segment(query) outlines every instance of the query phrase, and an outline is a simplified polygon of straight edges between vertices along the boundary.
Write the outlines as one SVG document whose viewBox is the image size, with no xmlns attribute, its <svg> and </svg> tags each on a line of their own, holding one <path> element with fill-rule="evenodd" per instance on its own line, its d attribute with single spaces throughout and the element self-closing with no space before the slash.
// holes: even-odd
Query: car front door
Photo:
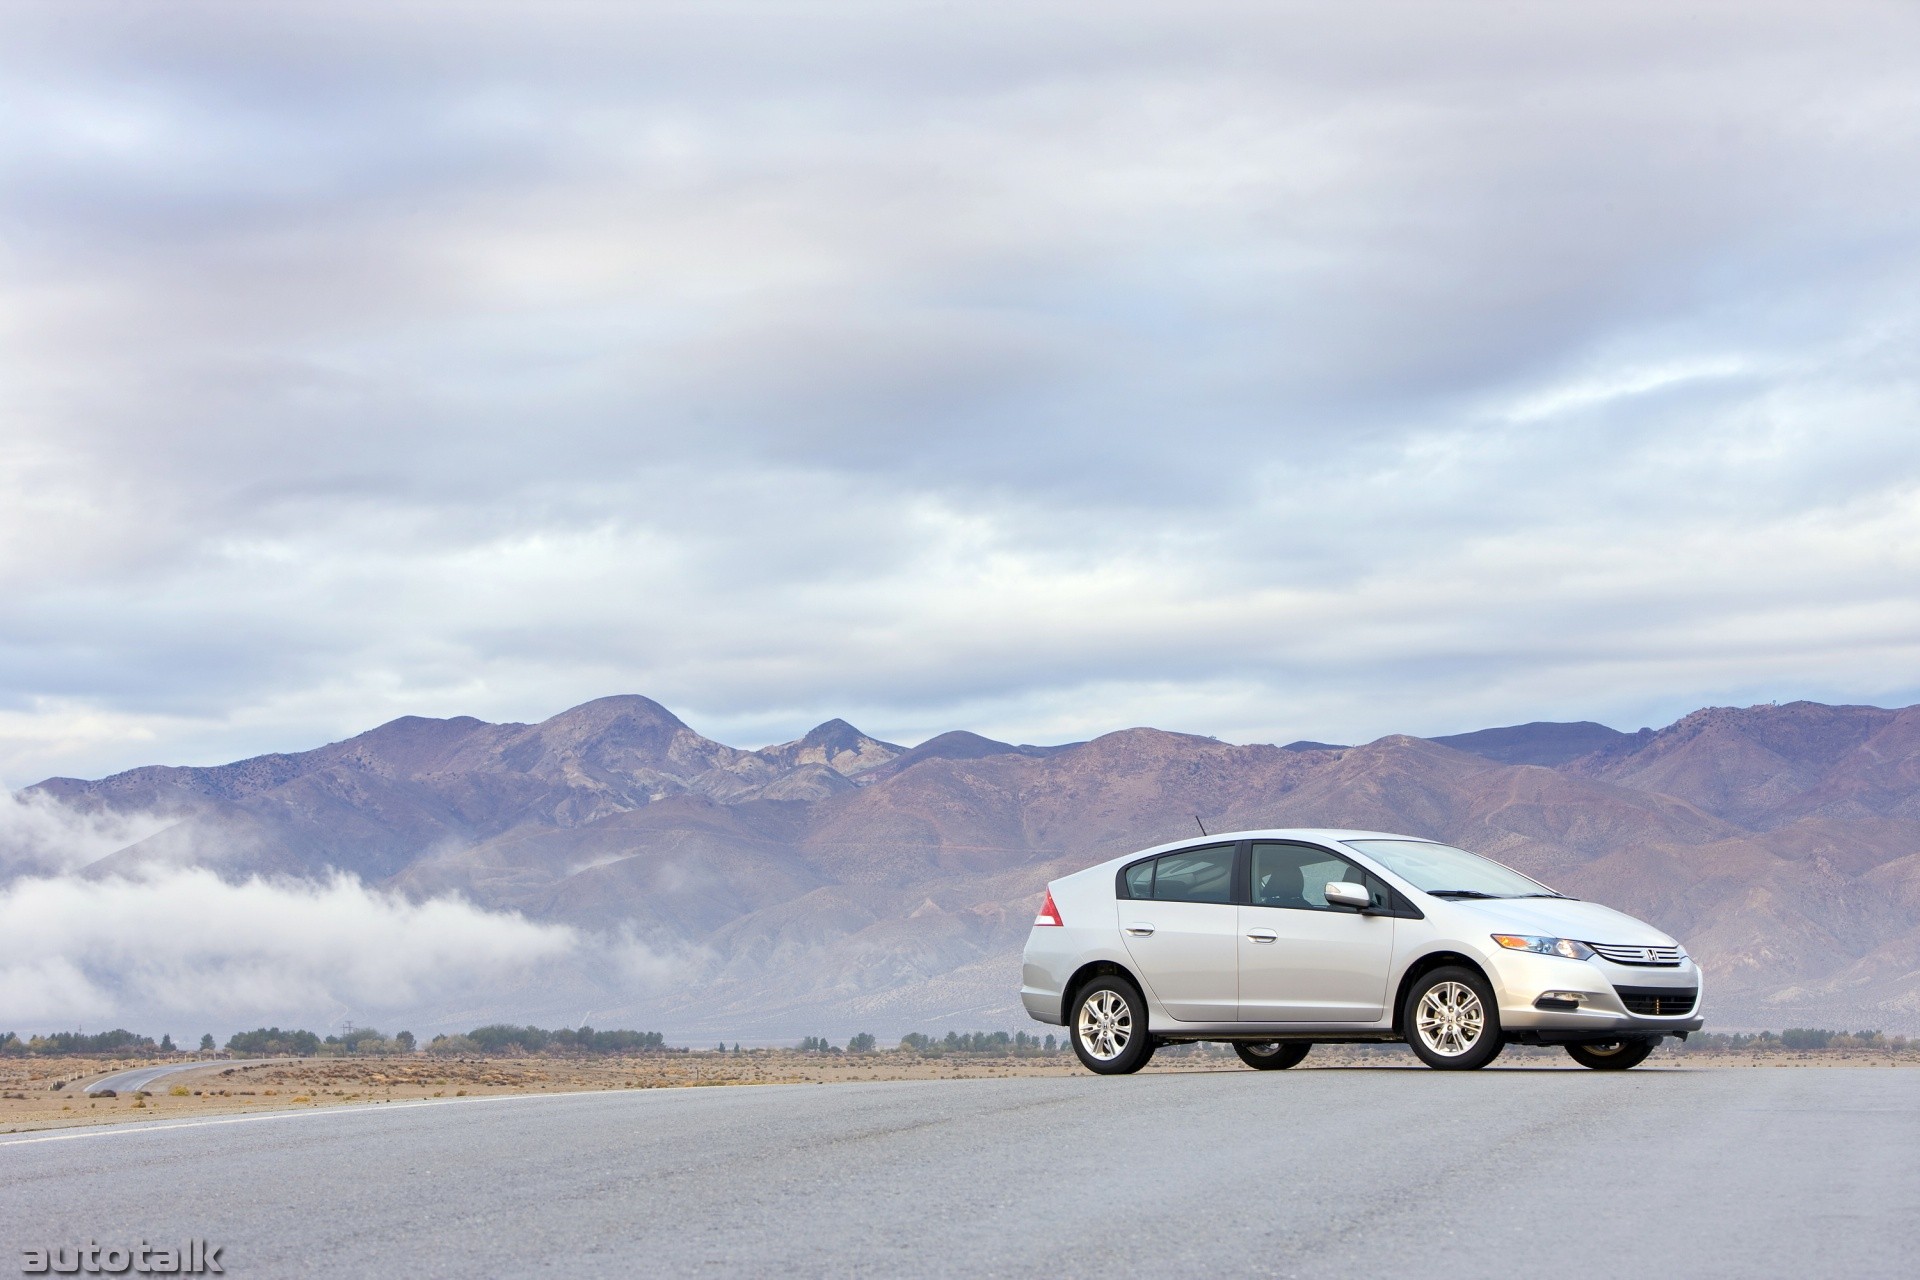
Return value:
<svg viewBox="0 0 1920 1280">
<path fill-rule="evenodd" d="M 1194 1022 L 1234 1022 L 1238 1005 L 1236 940 L 1239 908 L 1233 904 L 1234 843 L 1183 849 L 1127 868 L 1123 876 L 1130 897 L 1118 899 L 1118 922 L 1129 953 L 1152 995 L 1173 1018 Z"/>
<path fill-rule="evenodd" d="M 1343 881 L 1364 885 L 1382 909 L 1390 902 L 1390 892 L 1381 880 L 1329 850 L 1299 843 L 1255 841 L 1249 852 L 1249 905 L 1238 906 L 1239 1020 L 1255 1022 L 1370 1022 L 1384 1017 L 1387 976 L 1392 957 L 1394 920 L 1390 915 L 1362 915 L 1357 909 L 1329 904 L 1324 893 L 1327 883 Z"/>
</svg>

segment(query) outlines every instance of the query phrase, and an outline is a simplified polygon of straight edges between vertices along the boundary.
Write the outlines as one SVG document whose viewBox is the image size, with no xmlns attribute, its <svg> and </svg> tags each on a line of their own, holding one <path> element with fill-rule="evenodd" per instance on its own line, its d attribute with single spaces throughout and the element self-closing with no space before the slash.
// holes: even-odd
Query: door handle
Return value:
<svg viewBox="0 0 1920 1280">
<path fill-rule="evenodd" d="M 1125 930 L 1129 935 L 1143 937 L 1152 935 L 1156 929 L 1152 923 L 1137 922 L 1126 926 Z"/>
<path fill-rule="evenodd" d="M 1252 941 L 1258 943 L 1272 943 L 1276 941 L 1278 936 L 1276 932 L 1264 929 L 1250 930 L 1246 936 Z"/>
</svg>

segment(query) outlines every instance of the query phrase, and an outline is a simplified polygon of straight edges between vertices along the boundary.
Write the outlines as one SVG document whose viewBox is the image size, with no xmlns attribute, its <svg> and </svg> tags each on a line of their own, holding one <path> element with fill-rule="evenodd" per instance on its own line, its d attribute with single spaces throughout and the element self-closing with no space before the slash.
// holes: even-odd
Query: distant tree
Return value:
<svg viewBox="0 0 1920 1280">
<path fill-rule="evenodd" d="M 140 1035 L 122 1028 L 90 1035 L 79 1032 L 59 1032 L 46 1036 L 36 1036 L 26 1045 L 29 1051 L 38 1054 L 129 1055 L 156 1051 L 157 1047 L 151 1037 Z"/>
<path fill-rule="evenodd" d="M 441 1035 L 435 1037 L 430 1043 L 427 1051 L 431 1054 L 447 1056 L 458 1056 L 478 1054 L 484 1051 L 473 1039 L 464 1035 Z"/>
<path fill-rule="evenodd" d="M 176 1052 L 176 1047 L 171 1039 L 170 1032 L 163 1035 L 158 1047 L 162 1052 L 171 1053 Z"/>
<path fill-rule="evenodd" d="M 214 1036 L 210 1033 L 206 1033 L 201 1037 L 199 1046 L 200 1052 L 211 1052 L 215 1050 L 216 1046 Z"/>
<path fill-rule="evenodd" d="M 410 1030 L 403 1030 L 394 1037 L 394 1042 L 401 1052 L 410 1053 L 414 1052 L 416 1047 L 416 1038 Z"/>
<path fill-rule="evenodd" d="M 237 1053 L 254 1056 L 312 1056 L 319 1052 L 323 1043 L 317 1034 L 306 1030 L 282 1030 L 276 1026 L 237 1033 L 228 1040 L 226 1048 Z"/>
<path fill-rule="evenodd" d="M 356 1027 L 341 1034 L 338 1041 L 346 1053 L 353 1054 L 382 1052 L 388 1043 L 384 1033 L 371 1027 Z"/>
<path fill-rule="evenodd" d="M 657 1032 L 644 1032 L 629 1030 L 592 1031 L 580 1039 L 578 1048 L 591 1053 L 620 1053 L 661 1051 L 665 1049 L 663 1033 Z"/>
<path fill-rule="evenodd" d="M 574 1033 L 565 1030 L 555 1033 L 532 1026 L 515 1026 L 507 1024 L 492 1024 L 469 1031 L 466 1037 L 483 1051 L 492 1054 L 500 1054 L 515 1050 L 528 1053 L 537 1053 L 556 1041 L 564 1039 L 566 1047 L 571 1047 Z M 589 1035 L 591 1028 L 583 1028 Z"/>
<path fill-rule="evenodd" d="M 866 1053 L 873 1052 L 876 1047 L 876 1040 L 873 1035 L 863 1032 L 852 1037 L 847 1046 L 847 1051 L 851 1053 Z"/>
<path fill-rule="evenodd" d="M 477 1028 L 459 1038 L 475 1046 L 474 1051 L 495 1055 L 510 1053 L 577 1053 L 598 1054 L 667 1052 L 663 1033 L 631 1030 L 597 1030 L 586 1024 L 576 1029 L 562 1028 L 550 1031 L 537 1027 L 494 1024 Z"/>
<path fill-rule="evenodd" d="M 1054 1034 L 1046 1034 L 1044 1042 L 1044 1048 L 1049 1053 L 1055 1052 L 1057 1047 L 1056 1038 Z"/>
</svg>

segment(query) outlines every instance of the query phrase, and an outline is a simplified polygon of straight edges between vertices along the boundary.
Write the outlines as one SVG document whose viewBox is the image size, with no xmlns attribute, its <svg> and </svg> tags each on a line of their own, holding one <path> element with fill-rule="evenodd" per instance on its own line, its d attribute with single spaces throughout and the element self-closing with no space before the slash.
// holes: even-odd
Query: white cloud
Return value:
<svg viewBox="0 0 1920 1280">
<path fill-rule="evenodd" d="M 234 884 L 202 868 L 170 868 L 135 877 L 34 876 L 0 886 L 0 1029 L 22 1033 L 121 1023 L 150 1033 L 187 1027 L 230 1030 L 270 1023 L 335 1029 L 343 1020 L 426 1031 L 608 1005 L 641 1006 L 690 972 L 688 965 L 629 932 L 596 934 L 480 908 L 454 897 L 415 901 L 373 889 L 342 874 L 325 883 L 253 879 Z"/>
<path fill-rule="evenodd" d="M 0 445 L 0 776 L 11 781 L 302 748 L 406 712 L 530 719 L 607 692 L 642 691 L 744 746 L 841 714 L 896 739 L 962 725 L 1032 742 L 1138 721 L 1244 738 L 1354 738 L 1548 716 L 1655 721 L 1707 701 L 1920 696 L 1906 643 L 1920 446 L 1909 361 L 1920 293 L 1913 12 L 1753 6 L 1681 16 L 1658 4 L 1396 11 L 1371 21 L 1314 6 L 1035 6 L 1018 15 L 840 4 L 745 18 L 714 7 L 549 5 L 537 30 L 483 9 L 414 17 L 382 6 L 170 7 L 165 18 L 74 24 L 69 5 L 8 7 L 0 63 L 20 110 L 2 128 L 0 355 L 13 373 Z"/>
<path fill-rule="evenodd" d="M 85 812 L 57 802 L 43 792 L 15 793 L 0 791 L 0 883 L 24 874 L 71 872 L 172 825 L 174 818 L 146 813 Z"/>
</svg>

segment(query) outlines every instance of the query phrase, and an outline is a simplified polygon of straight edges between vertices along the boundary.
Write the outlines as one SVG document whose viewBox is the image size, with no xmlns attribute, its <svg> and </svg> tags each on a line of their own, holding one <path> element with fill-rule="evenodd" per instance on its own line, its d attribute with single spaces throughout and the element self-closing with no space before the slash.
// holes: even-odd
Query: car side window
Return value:
<svg viewBox="0 0 1920 1280">
<path fill-rule="evenodd" d="M 1155 865 L 1156 860 L 1150 859 L 1125 868 L 1125 881 L 1127 896 L 1133 899 L 1149 899 L 1153 897 L 1153 889 Z"/>
<path fill-rule="evenodd" d="M 1251 889 L 1253 905 L 1301 909 L 1345 911 L 1353 910 L 1328 903 L 1325 892 L 1326 884 L 1341 881 L 1363 885 L 1369 892 L 1374 908 L 1386 908 L 1390 902 L 1387 886 L 1376 877 L 1333 853 L 1313 846 L 1272 842 L 1257 842 L 1252 846 Z"/>
<path fill-rule="evenodd" d="M 1234 845 L 1220 845 L 1169 853 L 1155 860 L 1152 896 L 1159 900 L 1230 903 L 1232 899 L 1232 871 L 1235 849 Z"/>
</svg>

